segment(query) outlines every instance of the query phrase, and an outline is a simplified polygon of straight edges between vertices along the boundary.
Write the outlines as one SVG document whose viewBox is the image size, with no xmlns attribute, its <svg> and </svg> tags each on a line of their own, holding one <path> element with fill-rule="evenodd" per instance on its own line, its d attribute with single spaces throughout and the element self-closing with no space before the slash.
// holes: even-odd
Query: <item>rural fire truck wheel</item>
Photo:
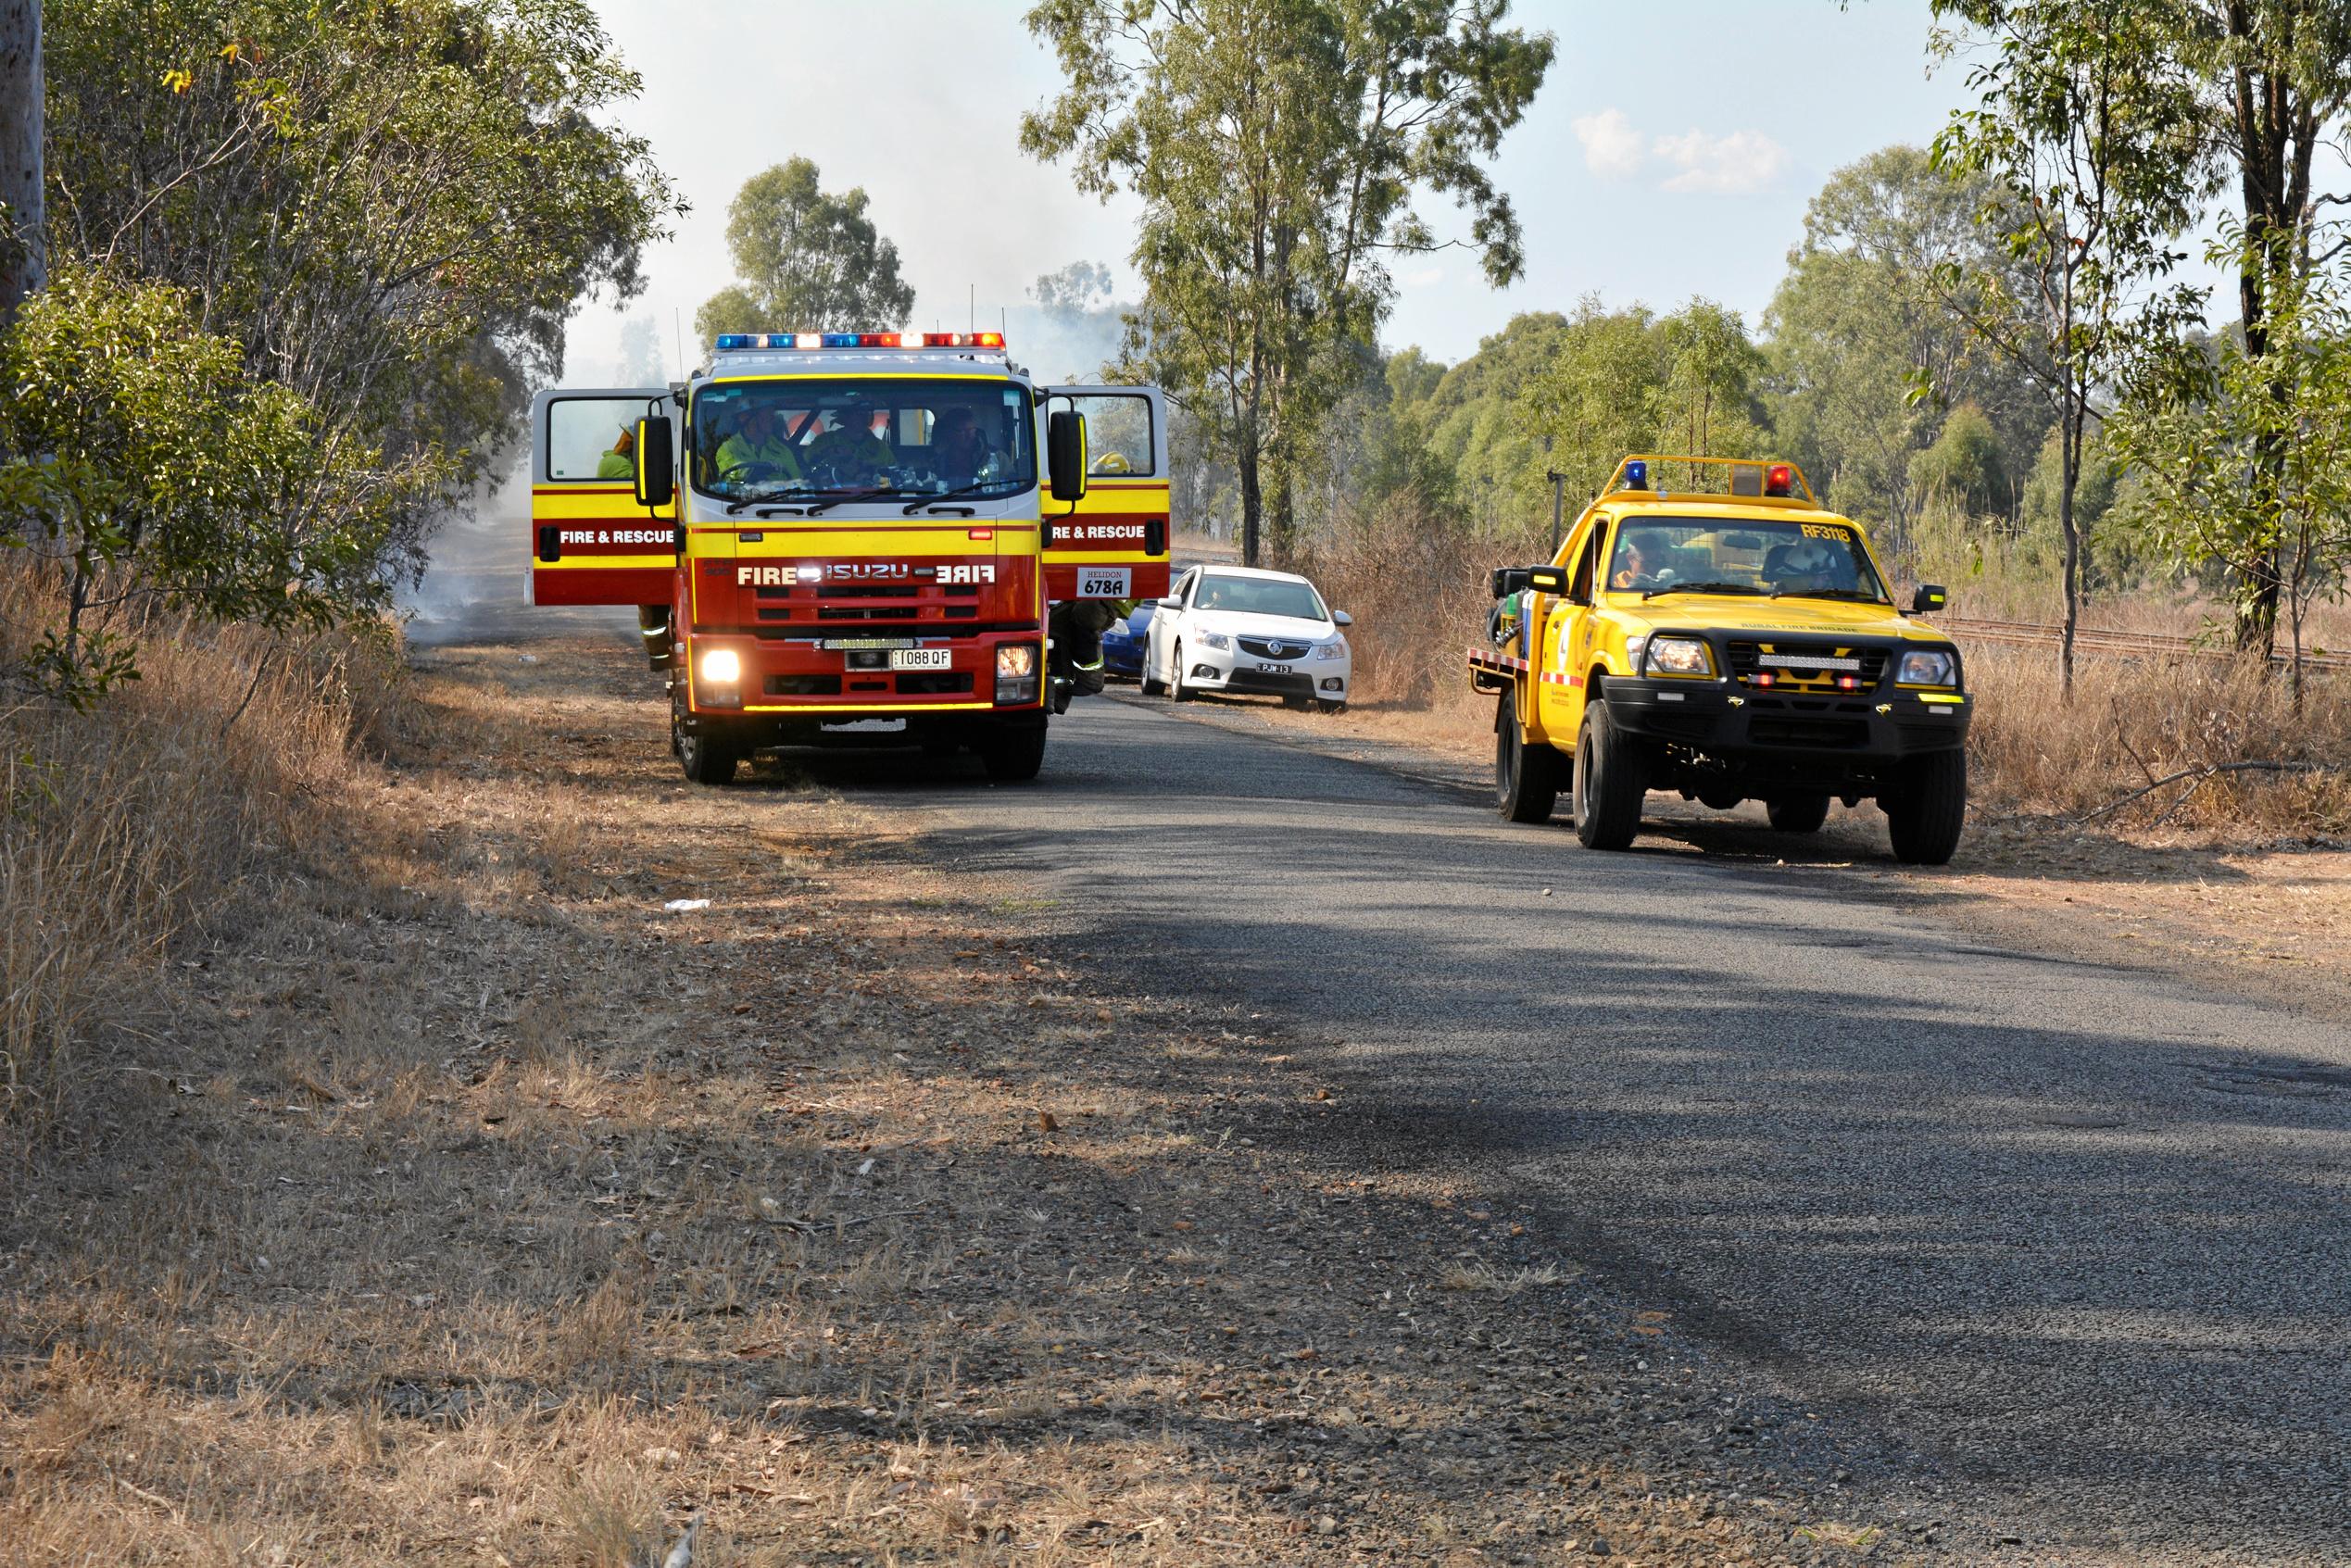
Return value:
<svg viewBox="0 0 2351 1568">
<path fill-rule="evenodd" d="M 1039 772 L 1046 747 L 1047 728 L 1043 724 L 999 732 L 978 744 L 978 753 L 988 778 L 1000 782 L 1023 782 L 1035 779 Z"/>
<path fill-rule="evenodd" d="M 1184 678 L 1184 653 L 1182 645 L 1178 641 L 1172 647 L 1169 670 L 1168 694 L 1174 702 L 1190 701 L 1192 695 L 1186 685 Z"/>
<path fill-rule="evenodd" d="M 1778 797 L 1767 801 L 1766 809 L 1771 827 L 1778 832 L 1792 834 L 1809 834 L 1818 831 L 1825 822 L 1830 802 L 1827 794 L 1799 794 Z"/>
<path fill-rule="evenodd" d="M 673 686 L 673 749 L 687 780 L 695 784 L 722 786 L 732 782 L 740 758 L 732 737 L 707 726 L 698 733 L 687 731 L 684 694 L 681 687 Z"/>
<path fill-rule="evenodd" d="M 1505 820 L 1526 823 L 1544 822 L 1553 816 L 1561 782 L 1558 753 L 1547 745 L 1529 747 L 1523 743 L 1516 715 L 1515 695 L 1505 690 L 1497 707 L 1495 771 L 1497 807 Z"/>
<path fill-rule="evenodd" d="M 1880 801 L 1889 820 L 1894 859 L 1908 864 L 1941 865 L 1948 863 L 1955 851 L 1964 823 L 1967 792 L 1967 769 L 1964 750 L 1955 748 L 1915 757 L 1905 766 L 1903 785 L 1898 795 Z"/>
<path fill-rule="evenodd" d="M 685 777 L 694 784 L 721 787 L 733 783 L 740 758 L 730 737 L 705 731 L 697 734 L 685 734 L 680 736 L 679 759 Z"/>
<path fill-rule="evenodd" d="M 1617 851 L 1630 847 L 1638 832 L 1645 789 L 1643 759 L 1633 744 L 1615 727 L 1604 701 L 1589 705 L 1576 753 L 1573 797 L 1578 839 L 1589 848 Z"/>
</svg>

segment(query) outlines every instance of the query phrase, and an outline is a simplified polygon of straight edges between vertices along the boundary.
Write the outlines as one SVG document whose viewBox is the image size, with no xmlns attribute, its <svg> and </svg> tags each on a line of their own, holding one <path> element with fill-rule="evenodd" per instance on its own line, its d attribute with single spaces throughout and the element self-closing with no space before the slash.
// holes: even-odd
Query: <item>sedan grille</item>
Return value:
<svg viewBox="0 0 2351 1568">
<path fill-rule="evenodd" d="M 1237 640 L 1241 650 L 1254 657 L 1280 660 L 1303 659 L 1311 652 L 1313 645 L 1304 641 L 1242 637 Z"/>
</svg>

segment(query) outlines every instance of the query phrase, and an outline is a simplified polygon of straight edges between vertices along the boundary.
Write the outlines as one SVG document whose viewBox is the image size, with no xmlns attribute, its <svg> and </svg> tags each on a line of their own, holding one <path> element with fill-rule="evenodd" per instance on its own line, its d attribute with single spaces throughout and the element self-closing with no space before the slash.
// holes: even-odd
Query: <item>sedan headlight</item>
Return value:
<svg viewBox="0 0 2351 1568">
<path fill-rule="evenodd" d="M 1221 651 L 1230 651 L 1232 645 L 1230 638 L 1226 634 L 1212 632 L 1202 632 L 1198 634 L 1200 643 L 1204 646 Z"/>
<path fill-rule="evenodd" d="M 1897 669 L 1897 684 L 1949 687 L 1956 684 L 1955 659 L 1947 650 L 1923 649 L 1905 652 L 1902 657 Z"/>
<path fill-rule="evenodd" d="M 1349 651 L 1348 646 L 1344 638 L 1336 638 L 1316 646 L 1313 657 L 1318 659 L 1337 659 L 1346 657 Z"/>
<path fill-rule="evenodd" d="M 741 670 L 740 657 L 733 649 L 720 648 L 705 652 L 699 662 L 699 671 L 703 682 L 715 685 L 734 685 L 739 681 Z"/>
<path fill-rule="evenodd" d="M 1701 639 L 1672 636 L 1653 636 L 1648 639 L 1641 668 L 1643 674 L 1704 679 L 1712 675 L 1713 669 L 1706 644 Z"/>
</svg>

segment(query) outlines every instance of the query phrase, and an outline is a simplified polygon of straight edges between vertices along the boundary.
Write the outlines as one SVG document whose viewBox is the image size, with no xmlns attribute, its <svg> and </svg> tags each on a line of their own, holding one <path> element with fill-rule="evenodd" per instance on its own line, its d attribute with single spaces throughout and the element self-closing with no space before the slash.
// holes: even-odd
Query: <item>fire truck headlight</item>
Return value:
<svg viewBox="0 0 2351 1568">
<path fill-rule="evenodd" d="M 700 658 L 698 668 L 700 676 L 705 683 L 715 685 L 733 685 L 740 682 L 741 663 L 738 655 L 732 649 L 721 648 L 709 651 Z"/>
<path fill-rule="evenodd" d="M 1025 705 L 1037 700 L 1039 690 L 1038 670 L 1039 651 L 1037 645 L 1031 643 L 1012 643 L 999 646 L 996 652 L 994 699 L 998 705 Z"/>
</svg>

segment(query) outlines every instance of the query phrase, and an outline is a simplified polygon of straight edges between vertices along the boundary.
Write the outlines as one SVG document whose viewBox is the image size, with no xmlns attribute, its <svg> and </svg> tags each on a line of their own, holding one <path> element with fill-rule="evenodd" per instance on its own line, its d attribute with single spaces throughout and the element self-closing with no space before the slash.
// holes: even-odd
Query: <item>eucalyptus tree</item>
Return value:
<svg viewBox="0 0 2351 1568">
<path fill-rule="evenodd" d="M 1374 341 L 1394 295 L 1388 257 L 1447 248 L 1414 207 L 1422 193 L 1448 195 L 1469 216 L 1465 241 L 1490 283 L 1505 284 L 1524 270 L 1516 215 L 1483 166 L 1537 92 L 1553 56 L 1552 37 L 1506 27 L 1507 0 L 1041 0 L 1026 14 L 1030 31 L 1052 48 L 1068 86 L 1023 121 L 1022 144 L 1033 157 L 1070 160 L 1079 189 L 1104 197 L 1131 189 L 1143 207 L 1132 259 L 1145 285 L 1145 301 L 1130 317 L 1128 351 L 1229 453 L 1238 482 L 1244 559 L 1258 559 L 1269 484 L 1276 535 L 1289 531 L 1292 476 L 1329 412 L 1361 380 L 1361 346 Z"/>
<path fill-rule="evenodd" d="M 769 329 L 791 331 L 852 331 L 903 324 L 912 312 L 915 291 L 900 278 L 899 251 L 869 216 L 870 198 L 861 187 L 832 194 L 822 190 L 818 167 L 809 159 L 796 157 L 748 179 L 730 206 L 726 242 L 740 281 L 719 291 L 697 311 L 697 332 L 705 342 L 719 332 Z"/>
<path fill-rule="evenodd" d="M 2081 538 L 2075 506 L 2085 439 L 2105 410 L 2101 400 L 2137 332 L 2187 307 L 2182 296 L 2158 287 L 2180 256 L 2169 247 L 2195 217 L 2194 167 L 2200 141 L 2196 83 L 2175 48 L 2170 0 L 1935 0 L 1937 15 L 1960 23 L 1936 38 L 1945 56 L 1966 56 L 1978 107 L 1955 111 L 1933 145 L 1941 166 L 1988 179 L 1996 194 L 1980 212 L 2016 266 L 1994 270 L 1955 258 L 1934 272 L 1944 300 L 1968 327 L 2028 377 L 2050 409 L 2060 445 L 2059 519 L 2062 556 L 2061 689 L 2070 697 L 2081 584 Z"/>
</svg>

